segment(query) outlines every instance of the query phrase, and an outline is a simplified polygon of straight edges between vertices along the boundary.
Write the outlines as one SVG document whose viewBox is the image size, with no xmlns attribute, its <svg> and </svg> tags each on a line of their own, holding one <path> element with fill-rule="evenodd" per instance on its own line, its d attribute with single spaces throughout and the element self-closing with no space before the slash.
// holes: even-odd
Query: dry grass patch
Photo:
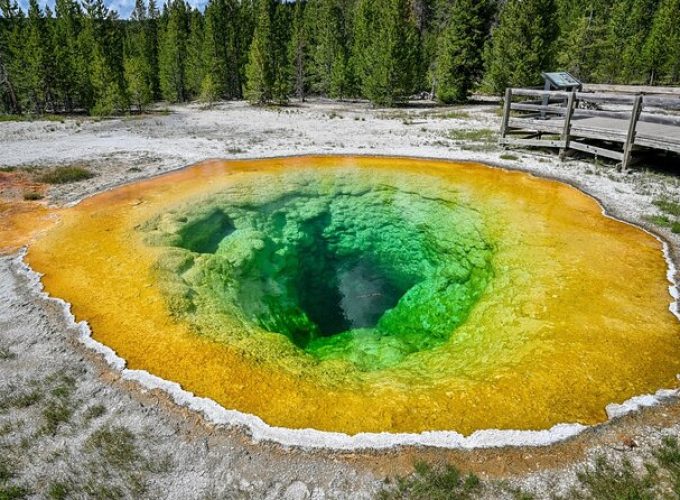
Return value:
<svg viewBox="0 0 680 500">
<path fill-rule="evenodd" d="M 95 174 L 85 168 L 78 166 L 66 166 L 62 167 L 58 167 L 40 175 L 37 179 L 40 182 L 48 184 L 65 184 L 89 179 L 95 176 Z"/>
</svg>

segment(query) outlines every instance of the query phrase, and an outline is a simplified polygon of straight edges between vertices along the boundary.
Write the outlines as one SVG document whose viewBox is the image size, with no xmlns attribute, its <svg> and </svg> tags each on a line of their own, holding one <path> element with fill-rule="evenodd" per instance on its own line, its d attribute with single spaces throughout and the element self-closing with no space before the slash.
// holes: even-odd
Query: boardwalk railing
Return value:
<svg viewBox="0 0 680 500">
<path fill-rule="evenodd" d="M 633 151 L 637 148 L 649 148 L 680 153 L 680 112 L 680 95 L 633 95 L 625 93 L 545 91 L 535 89 L 507 88 L 505 97 L 499 144 L 507 146 L 558 148 L 562 158 L 572 151 L 579 151 L 617 160 L 625 170 L 630 165 Z"/>
</svg>

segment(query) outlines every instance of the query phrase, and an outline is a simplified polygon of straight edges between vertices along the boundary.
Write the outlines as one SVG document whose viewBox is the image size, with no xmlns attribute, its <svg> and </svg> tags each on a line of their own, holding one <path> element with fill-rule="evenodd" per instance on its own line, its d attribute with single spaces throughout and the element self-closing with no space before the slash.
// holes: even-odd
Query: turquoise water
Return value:
<svg viewBox="0 0 680 500">
<path fill-rule="evenodd" d="M 492 276 L 492 245 L 483 239 L 479 215 L 473 209 L 449 200 L 432 199 L 382 185 L 364 186 L 356 179 L 336 179 L 336 184 L 317 184 L 311 178 L 270 196 L 215 196 L 165 217 L 162 240 L 183 251 L 170 260 L 169 272 L 182 277 L 182 293 L 174 299 L 175 311 L 200 325 L 208 316 L 213 324 L 227 316 L 239 318 L 254 337 L 262 331 L 285 336 L 297 348 L 318 359 L 349 359 L 359 370 L 372 371 L 395 365 L 411 353 L 434 347 L 446 341 L 465 318 Z"/>
</svg>

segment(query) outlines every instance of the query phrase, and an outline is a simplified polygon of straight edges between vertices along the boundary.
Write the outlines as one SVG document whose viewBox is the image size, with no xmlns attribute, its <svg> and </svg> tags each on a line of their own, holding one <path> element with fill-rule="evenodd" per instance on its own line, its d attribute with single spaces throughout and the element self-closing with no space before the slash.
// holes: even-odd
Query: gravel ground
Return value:
<svg viewBox="0 0 680 500">
<path fill-rule="evenodd" d="M 0 257 L 0 482 L 26 488 L 28 495 L 77 498 L 115 496 L 141 498 L 369 498 L 380 488 L 385 477 L 408 472 L 416 458 L 436 461 L 447 460 L 492 480 L 487 497 L 512 496 L 511 488 L 523 488 L 541 497 L 567 492 L 575 482 L 576 471 L 602 454 L 616 461 L 626 457 L 639 467 L 665 435 L 680 436 L 680 404 L 674 401 L 601 425 L 565 443 L 541 448 L 459 451 L 416 449 L 348 453 L 286 449 L 275 444 L 253 444 L 240 430 L 211 427 L 196 415 L 173 405 L 163 393 L 145 391 L 120 377 L 77 341 L 75 332 L 63 316 L 60 306 L 37 293 L 23 272 L 18 255 Z M 98 174 L 89 180 L 49 188 L 46 200 L 55 205 L 73 203 L 92 193 L 210 158 L 237 158 L 313 154 L 377 154 L 474 160 L 563 180 L 598 198 L 610 214 L 653 231 L 667 241 L 677 264 L 680 253 L 680 236 L 649 224 L 645 218 L 660 212 L 651 202 L 660 198 L 680 201 L 680 177 L 640 168 L 626 174 L 591 160 L 559 162 L 555 156 L 504 151 L 495 145 L 499 121 L 497 104 L 449 108 L 372 109 L 362 103 L 313 102 L 282 108 L 255 108 L 239 102 L 224 103 L 207 110 L 194 106 L 175 106 L 141 117 L 97 121 L 89 119 L 0 123 L 0 167 L 82 165 Z"/>
</svg>

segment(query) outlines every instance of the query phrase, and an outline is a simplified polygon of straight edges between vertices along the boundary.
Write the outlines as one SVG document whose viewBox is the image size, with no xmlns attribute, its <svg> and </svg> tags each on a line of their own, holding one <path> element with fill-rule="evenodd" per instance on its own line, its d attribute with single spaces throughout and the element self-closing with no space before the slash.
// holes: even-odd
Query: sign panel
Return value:
<svg viewBox="0 0 680 500">
<path fill-rule="evenodd" d="M 577 79 L 567 72 L 546 72 L 541 74 L 551 85 L 554 89 L 569 89 L 580 86 L 581 82 Z"/>
</svg>

